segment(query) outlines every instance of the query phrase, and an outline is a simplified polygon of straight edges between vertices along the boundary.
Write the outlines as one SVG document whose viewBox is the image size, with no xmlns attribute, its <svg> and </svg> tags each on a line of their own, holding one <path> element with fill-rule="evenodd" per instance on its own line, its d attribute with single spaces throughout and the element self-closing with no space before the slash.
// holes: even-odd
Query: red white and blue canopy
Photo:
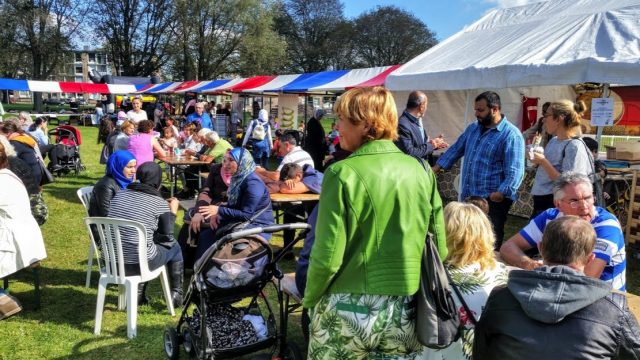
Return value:
<svg viewBox="0 0 640 360">
<path fill-rule="evenodd" d="M 356 87 L 383 85 L 387 76 L 396 69 L 398 65 L 381 67 L 347 70 L 328 71 L 312 73 L 272 76 L 259 76 L 243 78 L 201 81 L 169 82 L 157 84 L 102 84 L 67 82 L 43 81 L 4 79 L 0 78 L 0 90 L 13 90 L 58 93 L 81 93 L 122 94 L 140 93 L 161 94 L 184 93 L 188 92 L 203 93 L 218 93 L 229 92 L 258 94 L 263 93 L 314 93 L 337 92 Z"/>
</svg>

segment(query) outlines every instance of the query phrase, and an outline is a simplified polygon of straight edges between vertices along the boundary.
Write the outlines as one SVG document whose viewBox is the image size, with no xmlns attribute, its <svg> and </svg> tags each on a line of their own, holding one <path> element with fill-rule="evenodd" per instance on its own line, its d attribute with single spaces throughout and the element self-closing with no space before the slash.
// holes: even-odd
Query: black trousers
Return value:
<svg viewBox="0 0 640 360">
<path fill-rule="evenodd" d="M 530 219 L 533 219 L 542 212 L 548 209 L 556 207 L 553 200 L 553 193 L 548 195 L 533 195 L 533 210 Z"/>
<path fill-rule="evenodd" d="M 500 202 L 495 202 L 487 198 L 487 201 L 489 205 L 489 217 L 493 225 L 495 234 L 496 236 L 496 240 L 494 248 L 497 252 L 500 248 L 504 239 L 504 226 L 506 222 L 508 215 L 509 210 L 514 200 L 507 198 Z"/>
</svg>

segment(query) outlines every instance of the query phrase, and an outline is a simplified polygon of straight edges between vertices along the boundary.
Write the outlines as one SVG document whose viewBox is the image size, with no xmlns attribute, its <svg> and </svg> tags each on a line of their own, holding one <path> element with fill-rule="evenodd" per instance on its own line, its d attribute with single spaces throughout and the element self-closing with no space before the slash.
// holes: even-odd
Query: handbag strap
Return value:
<svg viewBox="0 0 640 360">
<path fill-rule="evenodd" d="M 477 323 L 477 321 L 475 317 L 463 297 L 458 287 L 454 282 L 447 267 L 445 265 L 445 271 L 451 287 L 452 287 L 465 310 L 468 315 L 468 317 L 471 322 L 475 327 Z"/>
</svg>

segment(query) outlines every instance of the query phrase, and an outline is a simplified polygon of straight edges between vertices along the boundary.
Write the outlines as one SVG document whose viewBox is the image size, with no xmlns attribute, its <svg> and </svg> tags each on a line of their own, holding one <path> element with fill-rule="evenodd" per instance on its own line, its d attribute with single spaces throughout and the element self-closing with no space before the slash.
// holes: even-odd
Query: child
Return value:
<svg viewBox="0 0 640 360">
<path fill-rule="evenodd" d="M 159 139 L 159 142 L 162 147 L 168 154 L 172 154 L 175 148 L 179 147 L 178 146 L 178 142 L 175 136 L 173 129 L 170 127 L 165 127 L 163 130 L 163 137 Z"/>
<path fill-rule="evenodd" d="M 299 194 L 309 192 L 319 194 L 323 178 L 323 174 L 314 169 L 314 168 L 306 163 L 303 168 L 299 164 L 293 163 L 288 163 L 283 166 L 280 172 L 280 193 Z"/>
</svg>

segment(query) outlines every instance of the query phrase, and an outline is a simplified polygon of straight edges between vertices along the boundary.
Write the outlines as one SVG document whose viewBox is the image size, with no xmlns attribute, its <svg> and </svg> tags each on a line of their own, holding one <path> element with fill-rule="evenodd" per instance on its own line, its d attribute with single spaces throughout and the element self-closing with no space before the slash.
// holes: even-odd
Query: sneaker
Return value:
<svg viewBox="0 0 640 360">
<path fill-rule="evenodd" d="M 22 310 L 21 306 L 17 299 L 10 295 L 4 294 L 0 294 L 0 320 L 4 319 L 16 314 Z"/>
</svg>

